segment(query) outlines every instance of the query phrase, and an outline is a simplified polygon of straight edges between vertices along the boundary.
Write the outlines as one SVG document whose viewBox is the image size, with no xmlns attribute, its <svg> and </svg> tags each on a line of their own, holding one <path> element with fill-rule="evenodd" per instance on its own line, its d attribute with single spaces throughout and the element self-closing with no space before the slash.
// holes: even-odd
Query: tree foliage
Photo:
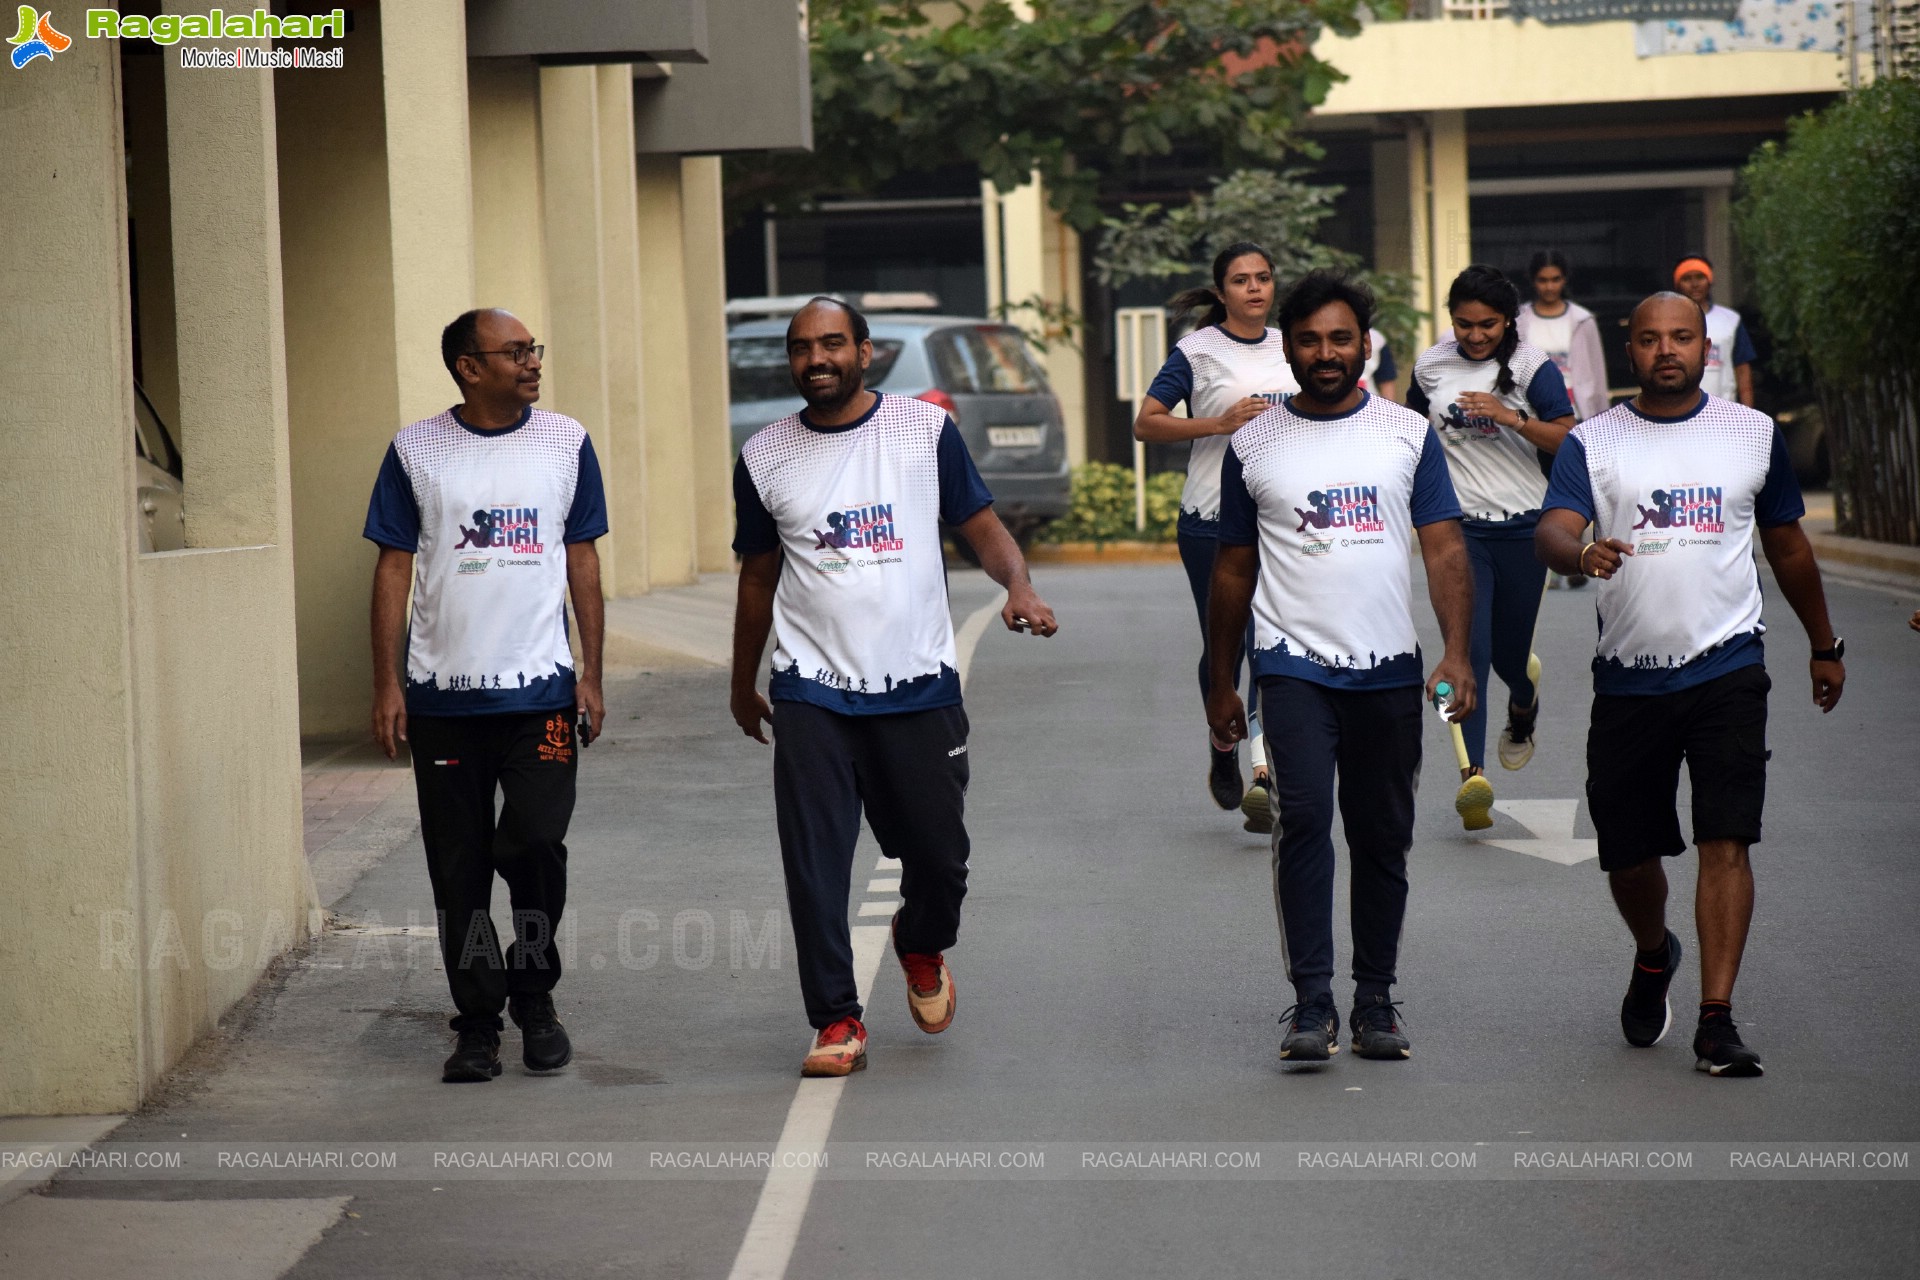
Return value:
<svg viewBox="0 0 1920 1280">
<path fill-rule="evenodd" d="M 1211 261 L 1220 250 L 1239 240 L 1259 243 L 1273 255 L 1276 279 L 1282 287 L 1316 268 L 1343 268 L 1373 289 L 1379 302 L 1374 322 L 1401 352 L 1411 352 L 1421 314 L 1413 305 L 1413 281 L 1404 275 L 1362 271 L 1360 258 L 1320 242 L 1318 232 L 1344 188 L 1311 183 L 1301 170 L 1242 169 L 1216 181 L 1211 192 L 1194 194 L 1186 204 L 1166 209 L 1157 204 L 1123 205 L 1121 214 L 1104 219 L 1105 233 L 1094 263 L 1102 281 L 1119 286 L 1137 280 L 1166 281 L 1182 287 L 1193 282 L 1210 282 Z"/>
<path fill-rule="evenodd" d="M 1889 76 L 1822 111 L 1793 121 L 1786 144 L 1766 143 L 1745 168 L 1735 218 L 1754 292 L 1776 335 L 1777 354 L 1812 375 L 1827 421 L 1841 531 L 1883 540 L 1920 544 L 1920 313 L 1913 304 L 1920 288 L 1920 81 Z"/>
<path fill-rule="evenodd" d="M 731 161 L 727 191 L 735 209 L 797 207 L 823 191 L 869 191 L 897 174 L 971 164 L 1008 192 L 1039 170 L 1053 206 L 1078 230 L 1098 225 L 1101 184 L 1135 160 L 1193 148 L 1221 166 L 1279 162 L 1292 153 L 1317 154 L 1294 125 L 1342 77 L 1310 51 L 1322 28 L 1355 33 L 1358 0 L 1033 0 L 1031 21 L 1022 20 L 1004 0 L 939 5 L 937 22 L 917 0 L 814 0 L 810 6 L 815 152 L 758 156 Z"/>
</svg>

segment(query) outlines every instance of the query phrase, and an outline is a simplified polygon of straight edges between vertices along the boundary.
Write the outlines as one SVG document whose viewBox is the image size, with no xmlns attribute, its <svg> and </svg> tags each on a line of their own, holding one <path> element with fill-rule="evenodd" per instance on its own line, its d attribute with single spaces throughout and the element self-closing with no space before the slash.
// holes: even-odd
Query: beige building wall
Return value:
<svg viewBox="0 0 1920 1280">
<path fill-rule="evenodd" d="M 468 61 L 469 127 L 474 239 L 475 306 L 501 306 L 517 315 L 541 343 L 549 340 L 549 308 L 539 104 L 539 70 L 530 60 L 472 59 Z M 551 398 L 554 380 L 543 377 L 543 394 Z"/>
<path fill-rule="evenodd" d="M 0 750 L 0 870 L 10 886 L 0 913 L 0 1013 L 13 1033 L 0 1038 L 0 1114 L 126 1111 L 305 928 L 309 891 L 301 846 L 285 427 L 278 320 L 273 112 L 264 77 L 200 77 L 170 95 L 163 139 L 143 130 L 142 144 L 169 143 L 183 417 L 194 421 L 190 527 L 205 549 L 141 556 L 134 552 L 129 272 L 118 47 L 108 41 L 76 41 L 54 76 L 0 81 L 0 109 L 13 127 L 14 181 L 0 189 L 0 219 L 48 255 L 0 264 L 0 342 L 61 353 L 63 376 L 17 387 L 9 430 L 0 434 L 0 497 L 43 534 L 41 550 L 8 562 L 3 588 L 18 621 L 5 630 L 0 655 L 37 678 L 9 686 L 4 711 L 13 730 Z"/>
<path fill-rule="evenodd" d="M 988 314 L 997 316 L 1005 306 L 1009 322 L 1019 326 L 1048 349 L 1035 352 L 1062 407 L 1069 464 L 1077 466 L 1087 460 L 1087 434 L 1083 353 L 1078 332 L 1069 335 L 1058 322 L 1050 323 L 1038 308 L 1020 305 L 1039 298 L 1050 308 L 1076 317 L 1082 313 L 1079 237 L 1048 205 L 1038 172 L 1031 181 L 1002 196 L 989 180 L 981 183 L 986 255 Z"/>
<path fill-rule="evenodd" d="M 151 403 L 178 443 L 180 428 L 179 384 L 175 350 L 171 213 L 166 143 L 167 124 L 162 57 L 128 57 L 122 63 L 126 137 L 129 159 L 127 178 L 129 217 L 132 225 L 133 265 L 140 303 L 135 321 L 139 327 L 140 379 Z"/>
<path fill-rule="evenodd" d="M 602 290 L 607 399 L 607 418 L 589 426 L 611 454 L 608 496 L 612 572 L 603 572 L 603 591 L 616 597 L 646 593 L 651 581 L 648 471 L 648 405 L 645 401 L 632 70 L 617 63 L 595 68 L 600 173 Z"/>
<path fill-rule="evenodd" d="M 1427 145 L 1429 157 L 1428 225 L 1431 237 L 1429 286 L 1431 302 L 1429 308 L 1436 331 L 1444 332 L 1448 324 L 1445 301 L 1453 279 L 1472 262 L 1469 205 L 1468 139 L 1464 111 L 1448 110 L 1431 113 Z"/>
<path fill-rule="evenodd" d="M 641 156 L 637 166 L 637 193 L 642 359 L 647 372 L 645 394 L 649 582 L 653 586 L 681 585 L 695 580 L 697 560 L 694 441 L 680 159 L 676 156 Z"/>
<path fill-rule="evenodd" d="M 344 68 L 329 72 L 283 71 L 275 74 L 283 277 L 302 729 L 309 735 L 365 730 L 370 718 L 371 670 L 367 623 L 375 549 L 360 536 L 373 479 L 401 419 L 380 11 L 361 9 L 344 42 Z M 451 401 L 452 384 L 443 381 L 442 406 Z M 437 329 L 428 340 L 437 354 Z"/>
<path fill-rule="evenodd" d="M 681 164 L 683 258 L 686 284 L 688 346 L 695 501 L 699 517 L 695 525 L 697 569 L 702 573 L 730 571 L 734 563 L 731 547 L 732 510 L 729 370 L 725 314 L 724 218 L 722 199 L 722 166 L 719 157 L 683 157 Z"/>
</svg>

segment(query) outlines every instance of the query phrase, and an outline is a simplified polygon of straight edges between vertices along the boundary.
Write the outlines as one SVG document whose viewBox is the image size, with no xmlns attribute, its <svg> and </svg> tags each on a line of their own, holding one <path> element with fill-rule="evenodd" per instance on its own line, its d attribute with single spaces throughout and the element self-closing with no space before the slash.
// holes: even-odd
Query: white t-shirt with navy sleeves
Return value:
<svg viewBox="0 0 1920 1280">
<path fill-rule="evenodd" d="M 1423 684 L 1422 662 L 1409 603 L 1414 528 L 1461 516 L 1441 447 L 1424 417 L 1365 392 L 1360 405 L 1340 415 L 1322 416 L 1299 412 L 1299 397 L 1255 417 L 1233 434 L 1222 470 L 1221 544 L 1258 546 L 1259 574 L 1253 604 L 1253 673 L 1258 677 L 1290 676 L 1345 690 L 1391 688 Z"/>
<path fill-rule="evenodd" d="M 845 714 L 889 714 L 957 705 L 962 699 L 938 525 L 958 525 L 993 502 L 951 418 L 938 406 L 898 395 L 877 395 L 874 406 L 855 423 L 830 429 L 811 426 L 804 412 L 779 420 L 752 436 L 743 447 L 733 475 L 737 525 L 733 549 L 742 556 L 784 550 L 784 561 L 774 600 L 771 700 L 803 701 Z"/>
<path fill-rule="evenodd" d="M 1701 390 L 1722 399 L 1737 402 L 1737 369 L 1739 365 L 1753 363 L 1757 358 L 1756 351 L 1739 312 L 1716 303 L 1705 313 L 1708 350 Z"/>
<path fill-rule="evenodd" d="M 573 706 L 575 680 L 566 622 L 567 544 L 590 541 L 608 533 L 606 502 L 597 460 L 585 428 L 566 416 L 529 408 L 515 425 L 490 431 L 465 425 L 455 408 L 402 429 L 390 445 L 375 484 L 363 535 L 380 545 L 415 554 L 415 574 L 406 654 L 405 701 L 410 715 L 449 716 L 540 711 Z"/>
<path fill-rule="evenodd" d="M 1449 338 L 1423 352 L 1415 364 L 1406 406 L 1429 417 L 1445 449 L 1448 465 L 1468 523 L 1478 525 L 1512 523 L 1525 528 L 1536 522 L 1547 484 L 1536 446 L 1490 417 L 1465 414 L 1457 402 L 1462 392 L 1484 392 L 1511 409 L 1524 409 L 1536 419 L 1555 420 L 1574 414 L 1562 375 L 1546 351 L 1521 341 L 1507 363 L 1515 384 L 1509 392 L 1496 392 L 1500 364 L 1492 358 L 1472 360 L 1460 351 L 1457 339 Z"/>
<path fill-rule="evenodd" d="M 1615 575 L 1597 586 L 1599 638 L 1593 665 L 1596 694 L 1659 694 L 1689 687 L 1762 660 L 1762 599 L 1753 552 L 1754 529 L 1793 523 L 1806 511 L 1783 439 L 1769 416 L 1704 393 L 1695 410 L 1675 419 L 1650 418 L 1626 402 L 1575 427 L 1557 455 L 1545 507 L 1569 510 L 1594 523 L 1593 539 L 1619 538 L 1635 548 Z"/>
<path fill-rule="evenodd" d="M 1218 325 L 1208 325 L 1181 338 L 1146 393 L 1171 410 L 1185 400 L 1192 418 L 1218 417 L 1242 398 L 1257 397 L 1276 405 L 1300 389 L 1285 356 L 1280 330 L 1268 327 L 1260 339 L 1239 338 Z M 1220 469 L 1227 447 L 1227 435 L 1212 435 L 1193 439 L 1180 506 L 1180 526 L 1187 533 L 1213 537 L 1220 507 Z"/>
</svg>

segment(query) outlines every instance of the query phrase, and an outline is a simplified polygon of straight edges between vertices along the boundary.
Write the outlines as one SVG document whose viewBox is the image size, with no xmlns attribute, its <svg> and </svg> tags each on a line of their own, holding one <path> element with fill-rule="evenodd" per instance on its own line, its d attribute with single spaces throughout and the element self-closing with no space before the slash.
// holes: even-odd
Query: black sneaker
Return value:
<svg viewBox="0 0 1920 1280">
<path fill-rule="evenodd" d="M 442 1081 L 448 1083 L 486 1082 L 501 1074 L 503 1069 L 499 1059 L 500 1034 L 490 1029 L 470 1028 L 460 1031 L 456 1048 L 444 1063 Z"/>
<path fill-rule="evenodd" d="M 1628 990 L 1621 1006 L 1621 1024 L 1626 1040 L 1635 1047 L 1652 1047 L 1670 1030 L 1672 1018 L 1668 990 L 1681 958 L 1681 943 L 1669 929 L 1666 935 L 1668 960 L 1662 969 L 1648 969 L 1636 959 Z"/>
<path fill-rule="evenodd" d="M 1693 1046 L 1696 1057 L 1696 1070 L 1708 1072 L 1711 1076 L 1758 1077 L 1764 1073 L 1759 1056 L 1744 1044 L 1730 1016 L 1718 1015 L 1703 1020 L 1696 1031 Z"/>
<path fill-rule="evenodd" d="M 1221 752 L 1210 745 L 1211 761 L 1208 782 L 1210 794 L 1221 810 L 1233 810 L 1239 808 L 1246 789 L 1240 767 L 1238 749 L 1234 748 Z"/>
<path fill-rule="evenodd" d="M 1364 1058 L 1384 1060 L 1402 1060 L 1410 1057 L 1410 1042 L 1399 1025 L 1396 1014 L 1397 1005 L 1382 994 L 1355 1005 L 1350 1016 L 1353 1049 L 1356 1055 Z"/>
<path fill-rule="evenodd" d="M 543 994 L 536 997 L 515 998 L 509 1001 L 509 1016 L 523 1033 L 523 1063 L 528 1070 L 538 1072 L 559 1070 L 571 1061 L 571 1041 L 556 1015 L 551 994 Z"/>
<path fill-rule="evenodd" d="M 1292 1062 L 1326 1062 L 1338 1049 L 1339 1020 L 1330 998 L 1323 998 L 1307 1004 L 1297 1004 L 1281 1014 L 1280 1022 L 1289 1027 L 1280 1051 L 1281 1060 Z"/>
</svg>

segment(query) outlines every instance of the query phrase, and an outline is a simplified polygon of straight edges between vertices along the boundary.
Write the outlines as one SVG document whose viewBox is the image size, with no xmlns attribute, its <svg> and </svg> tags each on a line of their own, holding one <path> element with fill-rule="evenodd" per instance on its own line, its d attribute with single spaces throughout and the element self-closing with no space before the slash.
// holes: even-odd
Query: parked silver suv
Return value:
<svg viewBox="0 0 1920 1280">
<path fill-rule="evenodd" d="M 1015 535 L 1023 540 L 1041 525 L 1066 513 L 1069 503 L 1069 479 L 1062 415 L 1058 402 L 1019 329 L 985 319 L 900 313 L 868 314 L 874 353 L 865 381 L 869 389 L 919 398 L 938 405 L 952 415 L 995 501 L 995 509 Z M 729 331 L 732 448 L 736 454 L 753 432 L 805 406 L 791 383 L 784 342 L 788 318 L 784 316 L 738 322 Z"/>
</svg>

